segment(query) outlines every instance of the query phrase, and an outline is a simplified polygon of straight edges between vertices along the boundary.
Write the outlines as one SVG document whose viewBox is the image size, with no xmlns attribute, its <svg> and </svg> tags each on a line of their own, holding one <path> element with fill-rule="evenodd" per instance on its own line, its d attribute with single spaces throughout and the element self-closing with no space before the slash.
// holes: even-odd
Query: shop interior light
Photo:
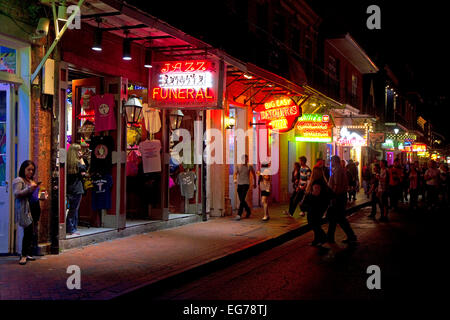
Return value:
<svg viewBox="0 0 450 320">
<path fill-rule="evenodd" d="M 244 74 L 244 77 L 247 79 L 251 79 L 254 77 L 250 76 L 252 75 Z"/>
<path fill-rule="evenodd" d="M 123 41 L 123 60 L 130 60 L 132 59 L 131 54 L 131 39 L 128 38 L 128 35 L 129 31 L 127 30 L 125 30 L 125 38 Z"/>
<path fill-rule="evenodd" d="M 145 52 L 145 60 L 144 67 L 148 68 L 152 68 L 152 50 L 149 48 L 147 48 Z"/>
<path fill-rule="evenodd" d="M 92 50 L 97 51 L 102 51 L 102 31 L 100 28 L 100 20 L 98 20 L 98 27 L 95 29 L 94 34 L 94 39 L 93 41 Z"/>
<path fill-rule="evenodd" d="M 125 104 L 125 108 L 127 119 L 127 123 L 132 124 L 139 122 L 140 116 L 141 118 L 142 108 L 142 104 L 139 98 L 136 97 L 136 95 L 131 95 L 131 96 Z"/>
<path fill-rule="evenodd" d="M 66 1 L 64 0 L 58 7 L 58 20 L 61 21 L 67 21 L 68 19 L 67 14 L 67 10 Z"/>
</svg>

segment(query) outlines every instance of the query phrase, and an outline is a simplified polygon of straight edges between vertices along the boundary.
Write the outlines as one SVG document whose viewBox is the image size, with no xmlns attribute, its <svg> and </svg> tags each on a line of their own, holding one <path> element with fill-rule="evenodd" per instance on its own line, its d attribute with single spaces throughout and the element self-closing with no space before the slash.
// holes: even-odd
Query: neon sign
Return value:
<svg viewBox="0 0 450 320">
<path fill-rule="evenodd" d="M 294 126 L 295 122 L 300 115 L 300 108 L 291 98 L 284 96 L 277 96 L 272 99 L 268 101 L 263 105 L 256 108 L 255 111 L 260 113 L 260 119 L 265 122 L 268 127 L 273 130 L 277 130 L 279 132 L 285 132 L 290 130 Z"/>
<path fill-rule="evenodd" d="M 349 131 L 347 127 L 342 127 L 340 130 L 339 134 L 339 138 L 337 139 L 336 143 L 341 146 L 353 146 L 351 147 L 360 146 L 367 146 L 367 142 L 366 135 L 362 135 L 358 133 L 353 131 Z"/>
<path fill-rule="evenodd" d="M 223 106 L 224 78 L 224 64 L 218 61 L 212 60 L 191 60 L 189 61 L 180 61 L 158 62 L 153 64 L 149 95 L 152 107 L 171 108 L 220 108 Z"/>
<path fill-rule="evenodd" d="M 296 126 L 296 141 L 315 142 L 332 142 L 332 127 L 329 115 L 315 114 L 304 114 L 298 120 Z"/>
<path fill-rule="evenodd" d="M 426 144 L 420 144 L 416 143 L 412 145 L 412 151 L 414 152 L 418 152 L 422 154 L 423 153 L 427 151 L 427 147 Z"/>
</svg>

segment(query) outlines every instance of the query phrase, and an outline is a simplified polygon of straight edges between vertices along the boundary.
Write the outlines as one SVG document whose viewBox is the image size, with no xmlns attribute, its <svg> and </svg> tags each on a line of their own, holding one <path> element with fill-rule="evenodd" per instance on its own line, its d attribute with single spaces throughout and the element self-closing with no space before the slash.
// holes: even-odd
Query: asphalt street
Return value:
<svg viewBox="0 0 450 320">
<path fill-rule="evenodd" d="M 154 292 L 153 299 L 158 300 L 286 300 L 350 299 L 376 300 L 385 299 L 443 299 L 441 289 L 445 289 L 449 282 L 446 273 L 445 257 L 448 253 L 445 241 L 446 236 L 445 231 L 448 220 L 448 212 L 409 211 L 404 209 L 398 213 L 391 213 L 389 222 L 380 222 L 367 217 L 371 208 L 365 208 L 353 215 L 349 219 L 358 238 L 358 244 L 350 247 L 340 241 L 346 237 L 338 226 L 336 234 L 336 245 L 325 245 L 323 249 L 310 246 L 312 239 L 312 231 L 274 248 L 184 284 L 180 287 Z M 381 289 L 368 289 L 367 280 L 373 273 L 366 270 L 373 265 L 380 267 L 380 281 Z"/>
</svg>

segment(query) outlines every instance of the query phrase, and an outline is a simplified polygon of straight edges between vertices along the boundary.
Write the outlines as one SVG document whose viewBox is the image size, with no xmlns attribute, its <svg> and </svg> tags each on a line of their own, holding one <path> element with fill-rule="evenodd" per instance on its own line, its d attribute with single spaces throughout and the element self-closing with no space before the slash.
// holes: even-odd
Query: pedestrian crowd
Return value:
<svg viewBox="0 0 450 320">
<path fill-rule="evenodd" d="M 303 156 L 294 165 L 291 177 L 293 191 L 290 196 L 288 209 L 284 213 L 290 217 L 294 215 L 296 209 L 300 207 L 300 216 L 307 216 L 307 221 L 314 233 L 314 238 L 312 245 L 319 246 L 325 243 L 334 243 L 334 234 L 338 224 L 348 237 L 343 242 L 355 243 L 357 238 L 345 216 L 347 205 L 355 200 L 360 188 L 358 161 L 348 160 L 341 160 L 337 155 L 331 158 L 332 169 L 326 167 L 324 159 L 318 159 L 312 170 L 307 164 L 307 158 Z M 393 211 L 398 211 L 400 203 L 408 205 L 410 210 L 414 210 L 421 206 L 431 211 L 449 208 L 450 175 L 448 165 L 444 163 L 438 165 L 433 159 L 426 164 L 419 165 L 418 161 L 411 163 L 401 164 L 400 159 L 396 158 L 391 166 L 384 160 L 375 160 L 369 165 L 364 165 L 361 169 L 361 178 L 364 194 L 371 200 L 372 210 L 369 217 L 375 220 L 379 206 L 380 216 L 379 221 L 388 223 L 388 212 Z M 247 211 L 246 217 L 250 217 L 250 208 L 245 200 L 250 182 L 250 174 L 254 177 L 254 188 L 257 184 L 255 176 L 259 176 L 258 181 L 264 213 L 263 221 L 269 221 L 269 199 L 271 188 L 270 170 L 264 165 L 261 173 L 254 170 L 252 166 L 248 164 L 248 156 L 243 156 L 244 164 L 238 166 L 235 175 L 235 181 L 238 185 L 240 204 L 236 219 L 240 221 L 243 210 Z M 321 229 L 321 223 L 325 216 L 329 224 L 327 234 Z"/>
</svg>

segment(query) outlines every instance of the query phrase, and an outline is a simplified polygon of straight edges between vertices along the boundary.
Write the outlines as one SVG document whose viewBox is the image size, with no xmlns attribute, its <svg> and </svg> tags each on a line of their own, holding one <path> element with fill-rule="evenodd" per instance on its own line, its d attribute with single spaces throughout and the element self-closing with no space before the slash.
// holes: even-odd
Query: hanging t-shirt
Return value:
<svg viewBox="0 0 450 320">
<path fill-rule="evenodd" d="M 160 131 L 161 127 L 160 114 L 159 110 L 152 108 L 149 107 L 147 103 L 143 103 L 143 114 L 144 118 L 145 126 L 146 129 L 149 133 L 154 134 Z"/>
<path fill-rule="evenodd" d="M 114 149 L 114 140 L 112 136 L 94 136 L 91 140 L 89 147 L 92 151 L 91 158 L 90 172 L 110 173 L 112 168 L 112 153 Z"/>
<path fill-rule="evenodd" d="M 160 140 L 147 140 L 139 143 L 139 150 L 142 156 L 143 170 L 144 173 L 155 172 L 161 172 L 161 158 L 160 156 L 161 144 Z"/>
<path fill-rule="evenodd" d="M 103 176 L 98 176 L 94 177 L 93 181 L 92 202 L 92 210 L 111 209 L 111 191 L 113 184 L 112 175 L 105 175 Z"/>
<path fill-rule="evenodd" d="M 96 95 L 91 98 L 89 102 L 91 106 L 95 111 L 95 132 L 105 131 L 110 130 L 115 130 L 116 128 L 115 106 L 114 95 L 112 94 L 106 94 L 102 95 Z"/>
<path fill-rule="evenodd" d="M 177 182 L 180 186 L 181 195 L 189 199 L 193 198 L 195 190 L 195 184 L 196 176 L 194 172 L 190 171 L 188 172 L 182 172 L 178 175 L 177 180 Z"/>
</svg>

